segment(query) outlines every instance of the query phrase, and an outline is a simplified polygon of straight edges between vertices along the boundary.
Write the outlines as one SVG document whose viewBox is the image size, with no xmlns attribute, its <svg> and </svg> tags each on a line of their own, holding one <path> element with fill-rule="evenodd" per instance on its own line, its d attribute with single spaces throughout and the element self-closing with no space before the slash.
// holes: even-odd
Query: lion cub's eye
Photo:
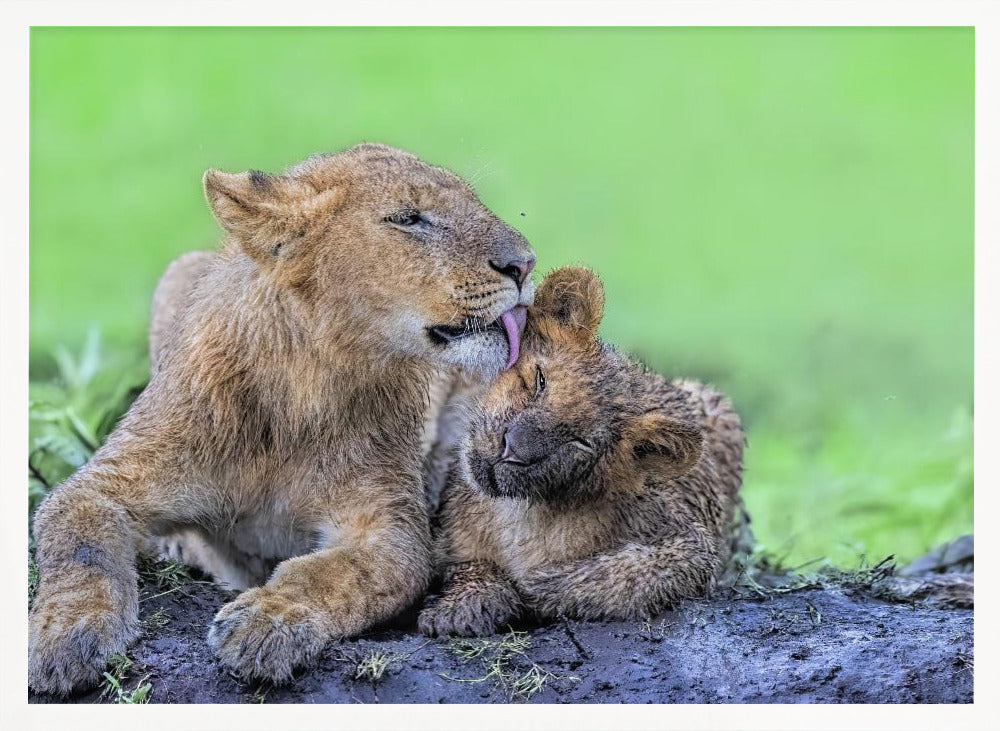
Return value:
<svg viewBox="0 0 1000 731">
<path fill-rule="evenodd" d="M 540 366 L 536 366 L 536 376 L 535 391 L 536 395 L 540 394 L 545 388 L 546 382 L 544 374 Z"/>
<path fill-rule="evenodd" d="M 420 212 L 413 209 L 406 210 L 391 214 L 382 218 L 385 222 L 400 226 L 416 226 L 427 222 Z"/>
</svg>

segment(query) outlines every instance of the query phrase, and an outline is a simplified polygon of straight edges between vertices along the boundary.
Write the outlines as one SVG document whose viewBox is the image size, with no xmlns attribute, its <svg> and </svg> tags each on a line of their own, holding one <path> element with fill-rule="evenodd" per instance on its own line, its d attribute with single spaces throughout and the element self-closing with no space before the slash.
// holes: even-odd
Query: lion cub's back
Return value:
<svg viewBox="0 0 1000 731">
<path fill-rule="evenodd" d="M 177 317 L 189 301 L 189 296 L 196 281 L 206 270 L 209 263 L 218 255 L 211 251 L 196 251 L 183 254 L 170 263 L 158 282 L 153 294 L 149 337 L 149 348 L 152 372 L 156 372 L 171 334 L 174 330 Z"/>
<path fill-rule="evenodd" d="M 730 399 L 712 386 L 690 379 L 675 379 L 670 384 L 688 395 L 688 401 L 700 418 L 705 438 L 704 448 L 712 458 L 721 483 L 731 498 L 735 498 L 742 483 L 743 455 L 746 439 L 741 420 Z"/>
<path fill-rule="evenodd" d="M 705 438 L 704 449 L 713 464 L 715 475 L 713 482 L 719 486 L 718 494 L 725 504 L 721 506 L 724 521 L 719 530 L 724 556 L 728 560 L 740 560 L 753 551 L 755 541 L 751 528 L 751 520 L 740 494 L 743 476 L 743 464 L 746 436 L 741 420 L 730 399 L 713 387 L 698 381 L 689 379 L 675 379 L 670 385 L 688 394 L 688 401 L 699 415 Z"/>
</svg>

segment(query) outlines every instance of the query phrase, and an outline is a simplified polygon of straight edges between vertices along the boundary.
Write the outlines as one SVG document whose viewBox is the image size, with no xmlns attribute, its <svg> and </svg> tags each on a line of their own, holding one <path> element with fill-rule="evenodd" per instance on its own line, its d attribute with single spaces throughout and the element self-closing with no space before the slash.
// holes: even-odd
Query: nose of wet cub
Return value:
<svg viewBox="0 0 1000 731">
<path fill-rule="evenodd" d="M 493 259 L 489 260 L 490 267 L 499 273 L 512 279 L 520 290 L 533 269 L 536 262 L 534 255 L 527 258 L 509 258 Z"/>
<path fill-rule="evenodd" d="M 503 439 L 503 449 L 500 459 L 504 462 L 519 465 L 527 465 L 537 461 L 544 456 L 544 450 L 540 443 L 538 430 L 529 424 L 513 424 L 505 431 Z"/>
<path fill-rule="evenodd" d="M 504 434 L 504 447 L 501 456 L 501 460 L 507 462 L 518 464 L 525 464 L 513 447 L 510 431 L 509 431 Z"/>
</svg>

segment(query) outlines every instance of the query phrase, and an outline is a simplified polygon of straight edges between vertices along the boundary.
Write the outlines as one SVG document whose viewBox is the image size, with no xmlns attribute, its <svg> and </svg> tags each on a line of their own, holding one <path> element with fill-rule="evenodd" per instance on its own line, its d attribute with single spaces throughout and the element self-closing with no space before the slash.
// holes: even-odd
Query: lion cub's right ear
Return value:
<svg viewBox="0 0 1000 731">
<path fill-rule="evenodd" d="M 630 447 L 632 456 L 646 469 L 654 469 L 671 478 L 682 476 L 691 470 L 700 457 L 703 449 L 704 435 L 696 424 L 675 418 L 658 409 L 654 409 L 633 417 L 624 428 L 624 443 Z"/>
<path fill-rule="evenodd" d="M 538 289 L 534 304 L 538 312 L 553 319 L 561 326 L 575 330 L 588 338 L 595 337 L 604 312 L 604 288 L 596 273 L 584 267 L 568 266 L 553 270 L 545 278 Z"/>
<path fill-rule="evenodd" d="M 332 207 L 339 198 L 339 190 L 318 191 L 308 183 L 286 175 L 270 175 L 257 171 L 230 174 L 209 168 L 203 176 L 203 187 L 208 204 L 218 222 L 228 233 L 237 237 L 250 255 L 258 259 L 264 258 L 273 246 L 272 239 L 279 234 L 283 226 L 307 218 L 322 208 Z"/>
</svg>

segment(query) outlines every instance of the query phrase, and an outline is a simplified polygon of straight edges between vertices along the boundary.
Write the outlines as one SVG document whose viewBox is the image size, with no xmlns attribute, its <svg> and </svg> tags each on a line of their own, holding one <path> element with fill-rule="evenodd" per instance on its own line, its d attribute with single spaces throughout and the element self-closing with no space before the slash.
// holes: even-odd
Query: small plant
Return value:
<svg viewBox="0 0 1000 731">
<path fill-rule="evenodd" d="M 826 575 L 832 578 L 835 582 L 852 589 L 870 590 L 877 583 L 894 575 L 896 568 L 895 555 L 889 555 L 872 566 L 868 566 L 866 557 L 861 556 L 858 569 L 850 570 L 844 570 L 834 569 L 827 571 Z"/>
<path fill-rule="evenodd" d="M 145 704 L 149 702 L 149 698 L 152 690 L 152 685 L 148 680 L 148 675 L 139 680 L 136 685 L 132 690 L 126 690 L 122 685 L 120 681 L 109 674 L 105 673 L 106 682 L 114 693 L 114 702 L 118 704 Z"/>
<path fill-rule="evenodd" d="M 109 658 L 108 669 L 103 673 L 104 679 L 102 686 L 101 699 L 108 699 L 117 704 L 143 704 L 148 703 L 152 690 L 152 685 L 148 680 L 148 674 L 139 680 L 131 690 L 126 689 L 125 681 L 134 663 L 126 654 L 117 654 Z"/>
<path fill-rule="evenodd" d="M 494 655 L 506 657 L 518 654 L 523 655 L 530 646 L 530 638 L 526 632 L 519 632 L 511 631 L 499 641 L 486 638 L 454 638 L 449 641 L 448 649 L 454 654 L 465 660 L 471 660 L 479 658 L 491 651 Z"/>
<path fill-rule="evenodd" d="M 575 681 L 580 679 L 576 676 L 558 676 L 548 671 L 541 669 L 537 664 L 533 664 L 523 675 L 514 679 L 510 685 L 510 691 L 512 698 L 526 700 L 543 690 L 549 681 L 563 679 Z"/>
<path fill-rule="evenodd" d="M 644 635 L 651 639 L 661 640 L 666 636 L 667 630 L 667 625 L 666 620 L 662 619 L 654 626 L 651 619 L 647 618 L 642 623 L 640 627 L 640 632 Z"/>
<path fill-rule="evenodd" d="M 151 614 L 142 619 L 144 631 L 151 632 L 162 628 L 169 624 L 170 619 L 162 607 Z"/>
<path fill-rule="evenodd" d="M 407 660 L 428 645 L 431 641 L 426 641 L 411 651 L 403 653 L 389 652 L 382 650 L 373 650 L 362 658 L 356 650 L 342 655 L 338 659 L 351 665 L 349 677 L 356 680 L 370 681 L 373 685 L 381 681 L 388 669 Z"/>
<path fill-rule="evenodd" d="M 561 676 L 545 670 L 527 658 L 526 653 L 532 643 L 527 632 L 512 631 L 498 640 L 487 638 L 453 638 L 448 645 L 448 649 L 465 662 L 478 661 L 484 672 L 483 676 L 471 678 L 456 678 L 442 673 L 441 677 L 455 682 L 476 683 L 491 681 L 512 700 L 525 701 L 540 692 L 551 681 L 561 680 L 578 681 L 578 676 Z"/>
<path fill-rule="evenodd" d="M 141 555 L 138 562 L 138 573 L 144 584 L 155 592 L 145 596 L 139 601 L 144 602 L 179 591 L 184 594 L 184 588 L 191 584 L 210 584 L 214 582 L 194 578 L 191 574 L 191 568 L 183 563 L 172 560 L 165 561 Z"/>
<path fill-rule="evenodd" d="M 366 680 L 374 683 L 380 681 L 390 664 L 403 660 L 406 656 L 393 653 L 388 653 L 381 651 L 374 651 L 358 662 L 355 668 L 354 677 L 357 680 Z"/>
<path fill-rule="evenodd" d="M 817 588 L 822 585 L 816 576 L 799 573 L 797 567 L 791 568 L 785 565 L 783 557 L 758 547 L 739 568 L 739 571 L 728 587 L 732 593 L 742 598 L 752 597 L 765 598 L 811 588 Z M 818 559 L 808 563 L 813 564 L 822 559 Z"/>
<path fill-rule="evenodd" d="M 143 559 L 139 563 L 139 574 L 147 583 L 154 584 L 159 589 L 177 589 L 192 580 L 188 566 L 175 560 L 164 561 Z"/>
<path fill-rule="evenodd" d="M 782 559 L 767 551 L 759 550 L 754 553 L 729 585 L 730 592 L 742 598 L 766 598 L 803 590 L 837 586 L 860 591 L 871 591 L 875 585 L 894 574 L 896 566 L 894 555 L 890 555 L 870 566 L 866 557 L 860 555 L 857 568 L 845 569 L 831 566 L 823 556 L 793 567 L 786 566 Z M 821 618 L 817 610 L 814 620 L 817 624 Z M 807 567 L 813 567 L 810 571 L 802 571 Z"/>
</svg>

